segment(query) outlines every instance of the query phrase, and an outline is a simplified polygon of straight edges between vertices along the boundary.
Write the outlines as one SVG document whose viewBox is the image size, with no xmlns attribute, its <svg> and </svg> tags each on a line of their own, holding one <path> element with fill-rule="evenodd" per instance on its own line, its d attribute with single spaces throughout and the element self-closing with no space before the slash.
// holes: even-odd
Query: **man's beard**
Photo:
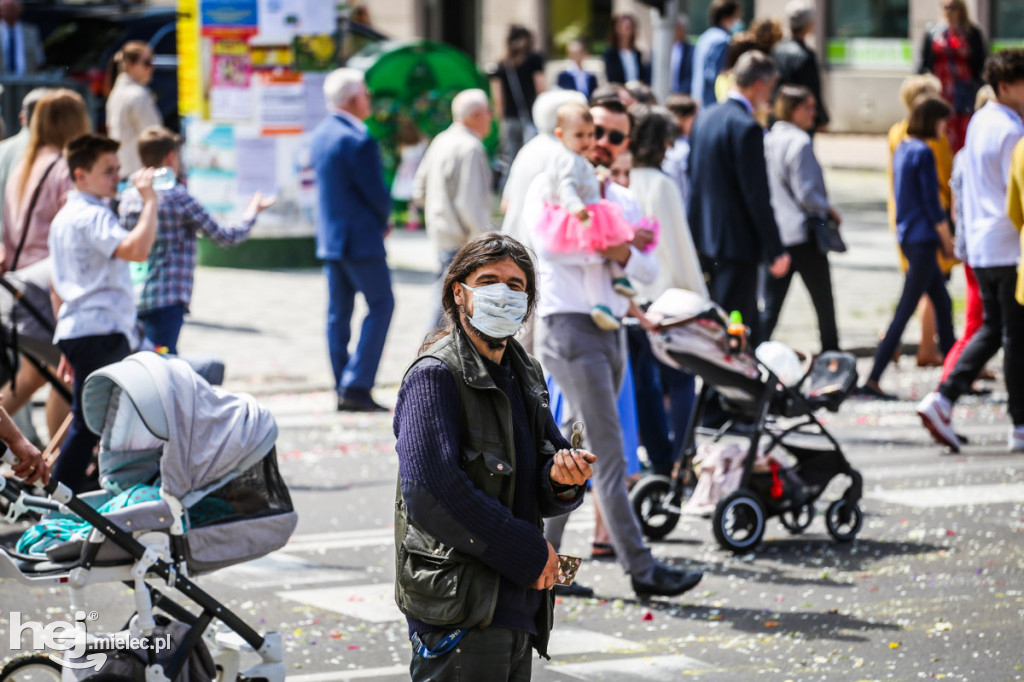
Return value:
<svg viewBox="0 0 1024 682">
<path fill-rule="evenodd" d="M 465 311 L 464 307 L 459 306 L 460 316 L 460 326 L 468 333 L 482 340 L 490 350 L 500 350 L 504 348 L 509 337 L 497 338 L 489 335 L 482 332 L 472 325 Z"/>
<path fill-rule="evenodd" d="M 486 334 L 475 328 L 471 323 L 466 325 L 469 332 L 484 342 L 490 350 L 500 350 L 505 348 L 507 340 L 511 337 L 497 338 Z"/>
<path fill-rule="evenodd" d="M 612 155 L 605 150 L 595 148 L 588 159 L 594 167 L 602 166 L 609 167 L 614 161 Z"/>
</svg>

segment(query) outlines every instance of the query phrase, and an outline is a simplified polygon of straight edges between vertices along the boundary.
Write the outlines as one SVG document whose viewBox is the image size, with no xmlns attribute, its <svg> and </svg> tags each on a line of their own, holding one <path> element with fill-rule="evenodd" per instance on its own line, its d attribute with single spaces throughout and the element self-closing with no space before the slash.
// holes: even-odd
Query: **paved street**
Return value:
<svg viewBox="0 0 1024 682">
<path fill-rule="evenodd" d="M 708 519 L 685 517 L 667 539 L 652 546 L 660 560 L 704 569 L 705 581 L 680 599 L 635 601 L 627 578 L 613 562 L 584 561 L 578 580 L 596 589 L 597 598 L 559 602 L 550 661 L 536 661 L 533 678 L 544 681 L 593 680 L 776 680 L 1024 679 L 1024 456 L 1006 453 L 1007 421 L 1004 385 L 992 382 L 993 394 L 963 400 L 955 418 L 970 443 L 959 456 L 945 453 L 932 443 L 913 412 L 913 403 L 934 386 L 939 371 L 917 369 L 906 356 L 883 377 L 883 387 L 903 398 L 894 404 L 852 399 L 824 419 L 865 479 L 864 526 L 856 542 L 840 546 L 827 535 L 822 518 L 825 506 L 846 484 L 839 479 L 818 503 L 818 520 L 801 536 L 792 536 L 775 520 L 769 521 L 764 543 L 753 553 L 736 557 L 717 548 Z M 198 274 L 193 314 L 182 333 L 181 352 L 218 355 L 228 363 L 227 388 L 255 392 L 278 418 L 280 464 L 301 519 L 288 546 L 270 556 L 209 575 L 201 584 L 259 628 L 285 632 L 290 681 L 408 680 L 409 647 L 404 622 L 393 602 L 393 502 L 396 468 L 390 415 L 336 414 L 323 333 L 326 287 L 319 271 L 260 272 L 203 268 Z M 874 170 L 829 170 L 830 189 L 842 213 L 850 253 L 833 259 L 842 346 L 871 349 L 886 324 L 902 285 L 884 215 L 885 176 Z M 392 405 L 404 367 L 414 356 L 433 306 L 431 250 L 421 234 L 401 233 L 390 241 L 397 307 L 379 379 L 378 400 Z M 0 658 L 8 656 L 7 612 L 15 610 L 60 619 L 68 601 L 62 591 L 0 582 Z M 800 348 L 818 349 L 812 311 L 801 285 L 794 285 L 777 337 Z M 100 612 L 100 626 L 117 627 L 131 609 L 130 592 L 117 586 L 96 591 L 91 606 Z M 589 502 L 570 522 L 564 551 L 588 557 L 594 511 Z M 960 273 L 953 283 L 954 299 L 963 299 Z M 918 330 L 911 327 L 904 340 L 915 341 Z"/>
</svg>

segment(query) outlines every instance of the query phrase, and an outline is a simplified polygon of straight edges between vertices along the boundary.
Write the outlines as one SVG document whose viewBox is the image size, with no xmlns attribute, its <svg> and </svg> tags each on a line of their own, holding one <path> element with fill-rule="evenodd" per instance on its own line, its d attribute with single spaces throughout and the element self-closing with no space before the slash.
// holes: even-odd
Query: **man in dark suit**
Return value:
<svg viewBox="0 0 1024 682">
<path fill-rule="evenodd" d="M 817 107 L 814 132 L 827 126 L 829 118 L 821 91 L 820 74 L 815 53 L 808 47 L 805 41 L 814 31 L 814 9 L 807 0 L 794 0 L 785 7 L 790 28 L 791 38 L 776 45 L 772 50 L 772 56 L 780 70 L 778 85 L 799 85 L 807 87 L 814 96 Z"/>
<path fill-rule="evenodd" d="M 753 343 L 760 342 L 757 303 L 758 265 L 768 264 L 771 275 L 781 278 L 789 269 L 789 257 L 782 245 L 770 202 L 763 141 L 764 131 L 753 115 L 755 110 L 769 104 L 778 73 L 773 61 L 759 50 L 743 54 L 735 67 L 736 85 L 726 102 L 711 107 L 699 113 L 691 134 L 690 173 L 692 191 L 688 215 L 695 245 L 710 276 L 709 289 L 713 299 L 728 311 L 739 310 L 750 330 Z"/>
<path fill-rule="evenodd" d="M 691 94 L 692 80 L 695 47 L 688 40 L 688 18 L 680 15 L 677 22 L 670 58 L 671 93 Z"/>
<path fill-rule="evenodd" d="M 316 226 L 317 257 L 323 261 L 329 289 L 327 331 L 329 352 L 338 396 L 337 409 L 343 411 L 381 411 L 386 410 L 372 399 L 371 393 L 394 307 L 384 241 L 389 231 L 390 195 L 384 183 L 381 158 L 377 144 L 368 134 L 363 121 L 371 114 L 371 105 L 361 71 L 341 68 L 330 73 L 324 81 L 324 92 L 330 113 L 314 130 L 312 140 L 312 163 L 317 178 L 318 210 Z M 362 293 L 369 310 L 363 322 L 355 353 L 348 351 L 356 292 Z"/>
<path fill-rule="evenodd" d="M 567 55 L 572 63 L 570 68 L 559 73 L 557 77 L 557 86 L 562 89 L 579 91 L 589 100 L 598 83 L 596 75 L 584 69 L 583 64 L 589 53 L 585 43 L 582 39 L 575 39 L 568 44 Z"/>
</svg>

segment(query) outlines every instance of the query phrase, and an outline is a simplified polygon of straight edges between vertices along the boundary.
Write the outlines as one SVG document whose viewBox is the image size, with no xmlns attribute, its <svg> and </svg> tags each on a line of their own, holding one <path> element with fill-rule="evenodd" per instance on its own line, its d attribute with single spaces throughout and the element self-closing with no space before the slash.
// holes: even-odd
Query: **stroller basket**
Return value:
<svg viewBox="0 0 1024 682">
<path fill-rule="evenodd" d="M 193 573 L 204 573 L 262 556 L 285 545 L 294 528 L 297 520 L 288 492 L 278 470 L 274 450 L 267 456 L 224 486 L 212 492 L 187 510 L 189 526 L 185 536 L 186 561 Z"/>
</svg>

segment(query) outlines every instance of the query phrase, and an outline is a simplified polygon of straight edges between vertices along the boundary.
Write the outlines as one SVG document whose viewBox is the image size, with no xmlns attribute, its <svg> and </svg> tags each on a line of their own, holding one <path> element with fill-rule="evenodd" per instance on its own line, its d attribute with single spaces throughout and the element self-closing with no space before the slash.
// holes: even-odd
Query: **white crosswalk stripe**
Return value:
<svg viewBox="0 0 1024 682">
<path fill-rule="evenodd" d="M 633 658 L 626 659 L 604 660 L 581 663 L 572 663 L 564 665 L 547 665 L 548 670 L 577 679 L 593 682 L 616 682 L 627 679 L 639 682 L 675 682 L 685 675 L 698 671 L 703 672 L 711 672 L 716 668 L 701 661 L 682 655 Z"/>
</svg>

